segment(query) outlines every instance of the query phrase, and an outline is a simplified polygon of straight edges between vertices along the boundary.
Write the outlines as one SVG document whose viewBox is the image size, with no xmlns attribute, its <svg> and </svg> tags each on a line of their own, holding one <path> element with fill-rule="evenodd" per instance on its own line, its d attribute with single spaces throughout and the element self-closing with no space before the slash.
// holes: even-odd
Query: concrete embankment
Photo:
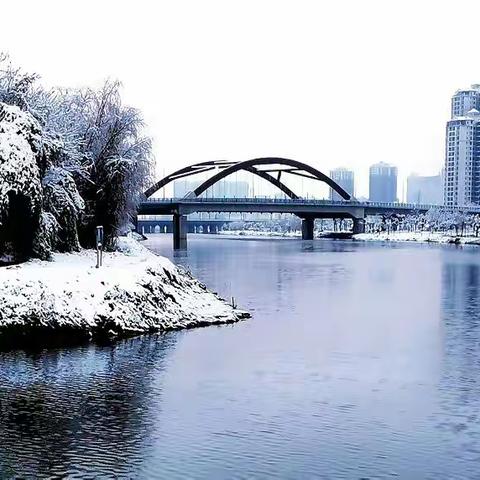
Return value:
<svg viewBox="0 0 480 480">
<path fill-rule="evenodd" d="M 104 253 L 104 266 L 96 269 L 96 252 L 87 250 L 72 254 L 55 254 L 51 262 L 34 260 L 21 264 L 0 268 L 0 346 L 5 347 L 21 344 L 41 345 L 45 343 L 74 343 L 88 339 L 118 337 L 150 332 L 161 332 L 202 326 L 232 323 L 248 317 L 248 313 L 234 308 L 208 289 L 188 273 L 174 266 L 168 259 L 155 255 L 131 239 L 120 239 L 118 252 Z"/>
</svg>

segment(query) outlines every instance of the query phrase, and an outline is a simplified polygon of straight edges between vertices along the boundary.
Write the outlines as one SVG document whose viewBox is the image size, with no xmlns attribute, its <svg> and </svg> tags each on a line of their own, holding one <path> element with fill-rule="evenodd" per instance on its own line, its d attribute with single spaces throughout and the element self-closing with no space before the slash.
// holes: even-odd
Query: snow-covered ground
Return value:
<svg viewBox="0 0 480 480">
<path fill-rule="evenodd" d="M 480 245 L 480 237 L 468 236 L 461 237 L 440 232 L 405 232 L 393 232 L 369 233 L 352 235 L 353 240 L 366 241 L 417 242 L 434 243 L 452 243 L 463 244 Z M 218 233 L 222 235 L 257 237 L 274 237 L 297 238 L 301 237 L 301 231 L 283 232 L 252 230 L 225 230 Z M 315 231 L 315 237 L 320 238 L 334 232 L 321 231 Z"/>
<path fill-rule="evenodd" d="M 298 230 L 287 232 L 260 230 L 223 230 L 218 232 L 219 235 L 241 236 L 254 237 L 272 237 L 295 238 L 302 238 L 302 233 Z M 314 230 L 314 236 L 319 239 L 328 235 L 336 234 L 340 235 L 344 234 L 348 234 L 350 232 L 340 232 Z"/>
<path fill-rule="evenodd" d="M 466 236 L 462 237 L 449 235 L 443 232 L 383 232 L 379 233 L 371 233 L 357 234 L 352 237 L 356 240 L 365 241 L 380 241 L 403 242 L 409 241 L 414 242 L 449 243 L 465 244 L 480 245 L 480 237 Z"/>
<path fill-rule="evenodd" d="M 258 237 L 285 237 L 294 238 L 301 237 L 301 231 L 281 232 L 272 231 L 254 230 L 222 230 L 217 233 L 220 235 L 241 236 Z"/>
<path fill-rule="evenodd" d="M 68 254 L 54 254 L 53 261 L 32 260 L 22 264 L 0 268 L 0 335 L 10 333 L 19 334 L 61 330 L 82 332 L 89 336 L 100 334 L 121 335 L 152 331 L 162 331 L 214 324 L 231 323 L 247 317 L 247 313 L 233 308 L 186 272 L 173 265 L 168 259 L 155 255 L 131 238 L 120 238 L 118 252 L 104 254 L 103 267 L 96 269 L 96 252 L 89 250 Z"/>
</svg>

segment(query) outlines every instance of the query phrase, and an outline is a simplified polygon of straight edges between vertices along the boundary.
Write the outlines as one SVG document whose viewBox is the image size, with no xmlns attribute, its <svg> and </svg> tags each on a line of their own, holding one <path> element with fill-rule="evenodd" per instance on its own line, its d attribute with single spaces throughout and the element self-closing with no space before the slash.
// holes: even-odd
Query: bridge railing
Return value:
<svg viewBox="0 0 480 480">
<path fill-rule="evenodd" d="M 401 202 L 377 202 L 371 201 L 345 200 L 311 199 L 305 198 L 291 199 L 263 197 L 227 198 L 204 198 L 200 197 L 194 198 L 188 198 L 183 197 L 179 198 L 150 198 L 145 201 L 148 203 L 160 203 L 164 204 L 179 203 L 229 203 L 250 203 L 273 204 L 290 204 L 313 205 L 338 206 L 355 206 L 367 208 L 395 209 L 408 210 L 429 210 L 433 208 L 441 209 L 445 208 L 449 210 L 460 211 L 476 212 L 480 213 L 480 206 L 453 206 L 445 207 L 441 205 L 423 204 L 417 204 Z"/>
</svg>

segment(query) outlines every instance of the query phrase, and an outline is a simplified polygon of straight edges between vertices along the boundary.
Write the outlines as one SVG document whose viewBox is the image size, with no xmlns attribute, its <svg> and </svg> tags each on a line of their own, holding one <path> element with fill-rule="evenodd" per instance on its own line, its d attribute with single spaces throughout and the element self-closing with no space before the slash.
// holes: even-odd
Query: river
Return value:
<svg viewBox="0 0 480 480">
<path fill-rule="evenodd" d="M 0 478 L 19 477 L 214 479 L 233 478 L 331 478 L 478 479 L 480 474 L 480 250 L 472 247 L 369 243 L 323 240 L 305 243 L 299 240 L 206 237 L 191 235 L 188 255 L 173 257 L 214 290 L 252 312 L 252 318 L 238 324 L 141 337 L 107 345 L 0 353 Z M 145 244 L 154 251 L 171 257 L 171 236 L 155 235 Z"/>
</svg>

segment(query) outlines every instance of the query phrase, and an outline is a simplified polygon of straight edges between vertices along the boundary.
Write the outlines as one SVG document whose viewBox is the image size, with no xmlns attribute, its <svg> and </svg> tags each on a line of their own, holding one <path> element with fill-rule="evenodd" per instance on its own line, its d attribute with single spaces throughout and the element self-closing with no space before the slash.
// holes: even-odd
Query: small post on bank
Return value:
<svg viewBox="0 0 480 480">
<path fill-rule="evenodd" d="M 96 243 L 97 257 L 97 261 L 96 268 L 98 268 L 102 266 L 103 258 L 103 236 L 104 238 L 103 226 L 97 226 L 96 229 Z"/>
</svg>

